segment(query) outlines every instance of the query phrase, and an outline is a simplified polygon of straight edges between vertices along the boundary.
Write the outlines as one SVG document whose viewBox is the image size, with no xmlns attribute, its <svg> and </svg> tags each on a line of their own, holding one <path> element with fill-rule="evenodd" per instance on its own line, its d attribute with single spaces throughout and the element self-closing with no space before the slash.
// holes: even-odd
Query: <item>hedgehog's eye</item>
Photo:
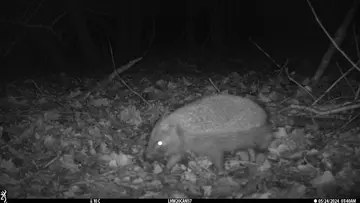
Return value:
<svg viewBox="0 0 360 203">
<path fill-rule="evenodd" d="M 157 144 L 158 146 L 162 146 L 164 144 L 163 141 L 158 141 Z"/>
</svg>

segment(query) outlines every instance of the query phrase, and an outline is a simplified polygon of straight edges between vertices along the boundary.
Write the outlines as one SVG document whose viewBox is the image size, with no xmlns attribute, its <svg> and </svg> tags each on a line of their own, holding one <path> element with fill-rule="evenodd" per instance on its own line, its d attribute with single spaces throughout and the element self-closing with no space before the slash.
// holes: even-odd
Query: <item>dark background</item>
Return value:
<svg viewBox="0 0 360 203">
<path fill-rule="evenodd" d="M 199 54 L 209 53 L 213 56 L 224 56 L 254 60 L 266 58 L 262 52 L 251 43 L 250 38 L 260 46 L 279 63 L 284 63 L 285 59 L 300 60 L 306 59 L 315 65 L 304 71 L 311 75 L 318 65 L 330 42 L 315 20 L 306 0 L 226 0 L 103 0 L 99 1 L 89 0 L 84 1 L 66 0 L 29 1 L 23 0 L 0 1 L 0 24 L 1 28 L 0 37 L 2 80 L 9 80 L 16 77 L 58 72 L 67 72 L 73 74 L 82 75 L 90 73 L 109 73 L 113 70 L 109 44 L 113 52 L 117 67 L 146 53 L 146 57 L 164 56 L 172 54 Z M 347 12 L 352 5 L 353 0 L 311 0 L 312 4 L 324 26 L 333 35 L 344 19 Z M 341 47 L 348 53 L 351 58 L 357 57 L 354 42 L 354 32 L 359 34 L 359 13 L 348 30 L 348 34 Z M 338 53 L 333 60 L 344 60 Z"/>
</svg>

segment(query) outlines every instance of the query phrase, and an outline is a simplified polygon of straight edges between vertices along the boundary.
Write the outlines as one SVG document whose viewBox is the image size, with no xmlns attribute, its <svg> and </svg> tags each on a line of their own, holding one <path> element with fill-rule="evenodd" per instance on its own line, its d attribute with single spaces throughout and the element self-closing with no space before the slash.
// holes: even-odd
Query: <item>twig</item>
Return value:
<svg viewBox="0 0 360 203">
<path fill-rule="evenodd" d="M 351 68 L 344 74 L 340 77 L 326 90 L 318 99 L 314 101 L 312 105 L 316 105 L 331 89 L 343 78 L 351 72 L 354 68 L 353 66 L 352 68 Z"/>
<path fill-rule="evenodd" d="M 114 71 L 117 72 L 116 69 L 116 63 L 114 57 L 113 51 L 110 39 L 109 38 L 108 36 L 109 51 L 110 51 L 112 63 Z"/>
<path fill-rule="evenodd" d="M 359 98 L 360 90 L 360 85 L 359 83 L 358 89 L 355 96 L 355 100 L 357 100 Z"/>
<path fill-rule="evenodd" d="M 37 24 L 39 25 L 31 24 L 27 24 L 27 23 L 33 15 L 40 7 L 41 6 L 43 1 L 41 3 L 33 14 L 31 14 L 30 18 L 29 18 L 23 22 L 21 22 L 21 20 L 17 22 L 15 21 L 8 21 L 0 20 L 0 22 L 14 24 L 14 25 L 18 25 L 29 28 L 40 28 L 45 29 L 48 31 L 49 31 L 58 38 L 59 38 L 55 31 L 53 30 L 53 26 L 67 13 L 65 12 L 59 15 L 51 24 L 52 25 L 47 25 Z M 5 52 L 4 50 L 4 54 L 1 55 L 6 56 L 7 56 L 15 45 L 19 43 L 26 37 L 27 33 L 25 31 L 20 38 L 19 36 L 16 40 L 15 40 L 8 46 L 7 47 Z M 21 19 L 25 17 L 24 15 Z"/>
<path fill-rule="evenodd" d="M 353 32 L 355 44 L 356 52 L 357 50 L 358 64 L 360 61 L 360 50 L 358 41 L 358 37 L 355 30 L 355 25 L 353 28 Z M 357 100 L 359 98 L 360 90 L 360 85 L 359 85 L 354 99 Z"/>
<path fill-rule="evenodd" d="M 345 100 L 343 99 L 348 99 L 348 97 L 342 96 L 337 96 L 339 97 L 331 98 L 331 99 L 326 101 L 323 103 L 321 104 L 324 105 L 332 104 L 337 103 L 335 102 L 342 99 Z M 349 104 L 349 102 L 348 102 L 346 102 L 342 105 Z"/>
<path fill-rule="evenodd" d="M 329 34 L 325 28 L 322 24 L 317 15 L 312 5 L 309 0 L 307 0 L 307 4 L 308 3 L 311 10 L 316 20 L 321 28 L 329 39 L 333 45 L 345 58 L 349 63 L 359 71 L 360 71 L 360 69 L 347 55 L 343 50 L 339 48 L 339 47 L 332 37 Z M 355 2 L 356 4 L 358 0 L 355 0 Z"/>
<path fill-rule="evenodd" d="M 123 72 L 127 70 L 131 67 L 137 63 L 141 60 L 144 58 L 142 57 L 137 58 L 133 60 L 132 60 L 125 65 L 124 65 L 117 69 L 115 69 L 115 62 L 113 58 L 113 55 L 112 55 L 112 59 L 114 71 L 109 75 L 108 80 L 111 81 L 117 76 Z M 111 53 L 112 54 L 112 50 Z"/>
<path fill-rule="evenodd" d="M 211 83 L 218 93 L 220 93 L 220 91 L 217 87 L 213 82 L 210 77 L 209 79 L 210 83 Z"/>
<path fill-rule="evenodd" d="M 314 101 L 315 99 L 315 98 L 311 93 L 310 91 L 309 91 L 294 79 L 292 78 L 288 72 L 288 68 L 285 68 L 285 71 L 289 79 L 297 85 L 311 96 Z"/>
<path fill-rule="evenodd" d="M 355 30 L 355 26 L 353 26 L 353 37 L 354 35 L 355 46 L 357 54 L 358 60 L 360 60 L 360 49 L 359 51 L 360 47 L 359 49 L 358 37 Z"/>
<path fill-rule="evenodd" d="M 348 85 L 351 89 L 354 95 L 355 95 L 355 91 L 351 84 L 347 78 L 346 75 L 344 77 L 344 79 Z M 336 63 L 337 67 L 338 67 L 340 72 L 343 76 L 345 74 L 347 74 L 343 72 L 341 68 L 339 63 L 337 61 Z M 354 69 L 354 67 L 353 67 L 350 69 Z"/>
<path fill-rule="evenodd" d="M 359 114 L 357 115 L 352 118 L 338 129 L 338 131 L 342 130 L 343 129 L 350 123 L 354 120 L 359 116 Z"/>
<path fill-rule="evenodd" d="M 42 94 L 44 94 L 37 84 L 34 80 L 28 80 L 33 83 L 37 90 Z"/>
<path fill-rule="evenodd" d="M 261 51 L 276 65 L 281 71 L 282 69 L 282 67 L 278 64 L 277 64 L 275 60 L 271 58 L 272 57 L 268 54 L 258 45 L 250 38 L 248 39 Z"/>
<path fill-rule="evenodd" d="M 326 115 L 340 112 L 352 109 L 355 109 L 360 107 L 360 103 L 358 103 L 356 104 L 348 105 L 332 109 L 328 110 L 321 110 L 311 107 L 304 106 L 292 104 L 291 106 L 290 104 L 290 108 L 297 109 L 305 110 L 316 114 L 319 115 Z"/>
<path fill-rule="evenodd" d="M 46 164 L 42 167 L 45 168 L 46 168 L 59 158 L 62 154 L 60 153 L 58 153 L 56 157 L 51 160 Z"/>
<path fill-rule="evenodd" d="M 129 62 L 126 67 L 126 69 L 123 67 L 117 70 L 116 71 L 114 56 L 112 49 L 112 47 L 110 42 L 109 40 L 110 55 L 111 53 L 112 62 L 114 70 L 114 71 L 109 77 L 110 81 L 111 80 L 116 76 L 118 76 L 118 77 L 123 84 L 132 92 L 140 98 L 146 103 L 149 105 L 150 105 L 150 103 L 138 93 L 131 88 L 120 76 L 118 72 L 121 70 L 122 72 L 126 70 L 142 59 L 143 57 L 138 58 Z"/>
<path fill-rule="evenodd" d="M 38 5 L 36 9 L 35 10 L 25 22 L 25 23 L 29 22 L 34 15 L 36 13 L 37 13 L 40 8 L 44 2 L 44 0 L 42 0 Z"/>
</svg>

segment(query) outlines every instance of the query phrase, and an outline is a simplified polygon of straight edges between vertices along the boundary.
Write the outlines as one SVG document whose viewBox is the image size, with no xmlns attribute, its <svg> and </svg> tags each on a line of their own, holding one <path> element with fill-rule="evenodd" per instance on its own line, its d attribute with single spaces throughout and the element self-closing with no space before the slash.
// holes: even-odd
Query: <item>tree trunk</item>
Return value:
<svg viewBox="0 0 360 203">
<path fill-rule="evenodd" d="M 131 3 L 131 12 L 130 14 L 131 18 L 130 28 L 129 32 L 131 33 L 130 38 L 131 36 L 131 50 L 135 52 L 135 53 L 140 51 L 141 46 L 141 37 L 143 29 L 142 23 L 143 21 L 143 11 L 142 13 L 143 6 L 139 5 L 144 3 L 140 2 L 142 1 L 135 0 L 132 0 Z"/>
<path fill-rule="evenodd" d="M 29 36 L 31 37 L 33 45 L 36 46 L 40 46 L 39 49 L 40 49 L 42 54 L 43 54 L 49 58 L 51 63 L 51 67 L 55 67 L 53 68 L 57 70 L 62 70 L 67 67 L 66 58 L 62 49 L 62 48 L 58 42 L 56 37 L 50 32 L 47 32 L 41 29 L 34 29 L 29 32 Z"/>
<path fill-rule="evenodd" d="M 210 37 L 212 44 L 213 45 L 214 45 L 216 49 L 222 49 L 223 45 L 224 29 L 223 22 L 224 24 L 224 9 L 223 4 L 224 2 L 217 0 L 213 0 L 213 5 L 212 7 L 213 11 L 211 15 L 211 31 Z"/>
<path fill-rule="evenodd" d="M 116 32 L 117 36 L 116 43 L 117 50 L 116 55 L 116 59 L 117 59 L 122 63 L 121 59 L 122 60 L 127 58 L 129 53 L 128 52 L 129 47 L 130 49 L 129 31 L 129 27 L 130 27 L 128 18 L 129 18 L 130 13 L 129 12 L 130 5 L 129 1 L 121 1 L 119 8 L 119 12 L 117 14 L 116 19 L 117 17 L 116 28 Z"/>
<path fill-rule="evenodd" d="M 97 50 L 95 45 L 92 40 L 88 30 L 86 20 L 84 16 L 82 8 L 78 5 L 78 1 L 69 0 L 65 0 L 64 2 L 67 8 L 72 19 L 73 27 L 74 28 L 77 35 L 81 51 L 86 60 L 86 65 L 90 66 L 95 68 L 101 65 L 100 55 L 99 54 Z"/>
<path fill-rule="evenodd" d="M 359 4 L 359 0 L 354 0 L 354 4 L 353 5 L 347 14 L 343 22 L 336 32 L 334 40 L 336 44 L 340 47 L 346 35 L 346 31 L 349 25 L 355 14 Z M 330 43 L 330 45 L 327 51 L 324 55 L 318 68 L 312 79 L 312 85 L 316 85 L 321 77 L 328 66 L 334 53 L 336 52 L 336 49 L 332 43 Z"/>
<path fill-rule="evenodd" d="M 194 12 L 193 12 L 194 10 L 193 5 L 194 7 L 194 2 L 191 0 L 187 0 L 185 1 L 186 5 L 186 9 L 185 14 L 186 18 L 185 33 L 185 37 L 186 45 L 190 48 L 195 45 L 195 35 L 194 37 L 195 31 Z"/>
</svg>

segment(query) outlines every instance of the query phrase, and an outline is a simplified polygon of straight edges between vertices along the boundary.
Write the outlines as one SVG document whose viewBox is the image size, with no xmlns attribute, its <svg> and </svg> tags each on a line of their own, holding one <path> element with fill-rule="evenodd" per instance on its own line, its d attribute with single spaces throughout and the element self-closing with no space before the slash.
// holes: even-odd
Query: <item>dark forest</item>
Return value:
<svg viewBox="0 0 360 203">
<path fill-rule="evenodd" d="M 0 2 L 0 152 L 0 178 L 1 202 L 12 198 L 21 199 L 74 198 L 99 200 L 108 198 L 123 199 L 135 198 L 146 199 L 166 198 L 170 201 L 190 202 L 194 199 L 230 199 L 311 198 L 355 202 L 360 193 L 360 65 L 360 17 L 358 0 L 256 0 L 252 1 L 240 0 L 121 0 L 88 1 L 80 0 L 14 0 Z"/>
</svg>

